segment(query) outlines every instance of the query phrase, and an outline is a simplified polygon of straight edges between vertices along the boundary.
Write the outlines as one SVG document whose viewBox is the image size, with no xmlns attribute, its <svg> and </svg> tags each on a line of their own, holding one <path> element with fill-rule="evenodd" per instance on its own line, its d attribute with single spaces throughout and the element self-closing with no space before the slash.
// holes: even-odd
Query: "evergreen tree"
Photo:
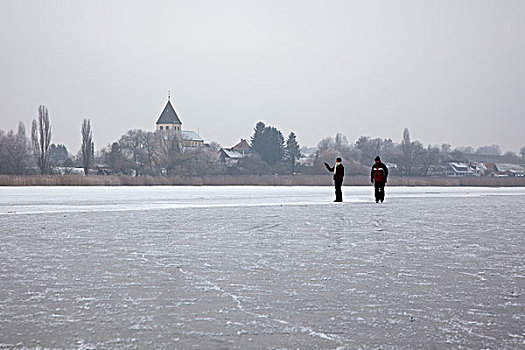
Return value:
<svg viewBox="0 0 525 350">
<path fill-rule="evenodd" d="M 254 129 L 254 133 L 251 138 L 251 146 L 253 151 L 257 153 L 263 152 L 263 148 L 262 135 L 266 127 L 264 123 L 261 121 L 256 124 L 256 125 Z"/>
<path fill-rule="evenodd" d="M 300 147 L 297 141 L 296 136 L 294 132 L 291 132 L 288 137 L 287 142 L 286 140 L 285 158 L 286 158 L 290 165 L 290 169 L 292 174 L 295 173 L 296 169 L 296 165 L 298 160 L 301 156 Z"/>
<path fill-rule="evenodd" d="M 273 165 L 284 158 L 285 143 L 284 138 L 280 131 L 274 127 L 268 127 L 262 122 L 258 122 L 255 127 L 253 136 L 251 138 L 251 143 L 252 151 L 258 154 L 264 162 Z"/>
<path fill-rule="evenodd" d="M 279 130 L 274 127 L 266 127 L 262 135 L 263 143 L 264 147 L 264 151 L 260 154 L 262 159 L 269 164 L 272 165 L 280 161 L 284 158 L 285 142 L 284 138 L 282 134 Z"/>
<path fill-rule="evenodd" d="M 65 145 L 61 144 L 57 145 L 53 143 L 50 147 L 50 161 L 53 166 L 55 166 L 65 161 L 68 157 L 69 156 L 68 151 Z"/>
<path fill-rule="evenodd" d="M 109 166 L 114 174 L 121 173 L 125 168 L 125 160 L 122 151 L 118 142 L 113 142 L 110 151 L 106 153 L 106 157 L 105 161 Z"/>
</svg>

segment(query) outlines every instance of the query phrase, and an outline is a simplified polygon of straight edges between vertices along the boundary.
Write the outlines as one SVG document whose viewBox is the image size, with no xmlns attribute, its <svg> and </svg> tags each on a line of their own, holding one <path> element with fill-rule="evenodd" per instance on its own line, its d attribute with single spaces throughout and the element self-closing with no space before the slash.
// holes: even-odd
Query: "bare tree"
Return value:
<svg viewBox="0 0 525 350">
<path fill-rule="evenodd" d="M 403 132 L 403 139 L 401 144 L 403 164 L 402 165 L 403 171 L 405 176 L 411 175 L 411 170 L 412 170 L 414 154 L 413 153 L 413 145 L 410 139 L 410 136 L 408 128 L 405 128 Z"/>
<path fill-rule="evenodd" d="M 170 140 L 166 140 L 162 137 L 159 144 L 161 158 L 160 159 L 162 167 L 165 171 L 166 175 L 169 176 L 174 175 L 181 172 L 182 152 L 179 142 L 174 138 Z"/>
<path fill-rule="evenodd" d="M 215 151 L 219 151 L 222 147 L 219 143 L 215 141 L 211 141 L 209 144 L 210 148 Z"/>
<path fill-rule="evenodd" d="M 320 153 L 322 153 L 328 150 L 334 150 L 335 148 L 335 142 L 333 138 L 329 137 L 325 137 L 320 141 L 318 143 L 317 148 Z"/>
<path fill-rule="evenodd" d="M 120 138 L 118 143 L 123 157 L 128 165 L 129 170 L 133 172 L 135 176 L 146 174 L 156 175 L 160 170 L 159 169 L 162 162 L 163 154 L 162 145 L 167 142 L 164 141 L 163 134 L 157 133 L 147 132 L 143 130 L 136 129 L 134 130 L 130 130 Z M 178 140 L 174 138 L 173 139 L 172 143 L 178 144 Z"/>
<path fill-rule="evenodd" d="M 483 146 L 479 147 L 476 151 L 476 154 L 483 155 L 501 155 L 501 150 L 499 145 L 494 144 L 492 145 L 487 146 Z"/>
<path fill-rule="evenodd" d="M 334 145 L 335 149 L 341 153 L 341 154 L 346 153 L 349 147 L 349 143 L 347 137 L 344 135 L 340 133 L 337 133 L 334 139 L 335 144 Z"/>
<path fill-rule="evenodd" d="M 142 146 L 141 161 L 144 165 L 144 173 L 151 175 L 157 175 L 159 172 L 159 166 L 161 157 L 160 148 L 160 141 L 158 137 L 152 132 L 147 131 L 142 133 Z"/>
<path fill-rule="evenodd" d="M 88 175 L 89 171 L 93 158 L 93 148 L 92 131 L 89 119 L 84 119 L 82 125 L 81 133 L 82 137 L 82 143 L 81 150 L 82 162 L 84 170 L 84 175 Z"/>
<path fill-rule="evenodd" d="M 28 167 L 30 156 L 30 149 L 28 141 L 26 135 L 25 128 L 24 124 L 20 120 L 17 133 L 15 136 L 13 151 L 12 155 L 13 159 L 15 173 L 20 174 L 24 174 L 28 171 Z"/>
<path fill-rule="evenodd" d="M 38 121 L 34 119 L 32 123 L 31 139 L 34 155 L 41 173 L 42 174 L 46 174 L 50 173 L 50 166 L 49 151 L 51 140 L 51 129 L 48 112 L 47 108 L 42 104 L 38 109 L 39 114 Z"/>
<path fill-rule="evenodd" d="M 179 159 L 180 169 L 183 175 L 190 176 L 218 175 L 222 169 L 218 153 L 208 148 L 197 148 L 195 149 L 185 149 L 182 151 Z"/>
<path fill-rule="evenodd" d="M 19 121 L 18 131 L 16 134 L 11 130 L 6 134 L 0 133 L 0 173 L 9 174 L 25 174 L 29 171 L 30 157 L 30 147 L 25 132 L 25 128 L 23 123 Z"/>
<path fill-rule="evenodd" d="M 119 142 L 120 148 L 124 157 L 129 165 L 130 169 L 133 171 L 135 176 L 139 176 L 142 168 L 142 164 L 140 163 L 142 148 L 141 138 L 142 130 L 135 129 L 137 130 L 130 130 L 120 138 Z"/>
<path fill-rule="evenodd" d="M 373 162 L 373 160 L 376 156 L 381 155 L 382 157 L 382 151 L 384 142 L 379 138 L 372 139 L 365 136 L 361 136 L 356 142 L 355 146 L 360 152 L 360 159 L 361 163 L 367 165 Z"/>
</svg>

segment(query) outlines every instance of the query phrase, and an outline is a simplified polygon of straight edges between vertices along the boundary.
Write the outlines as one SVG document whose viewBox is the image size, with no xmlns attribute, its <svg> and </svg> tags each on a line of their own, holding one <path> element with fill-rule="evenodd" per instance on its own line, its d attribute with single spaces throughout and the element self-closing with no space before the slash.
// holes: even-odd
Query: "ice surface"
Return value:
<svg viewBox="0 0 525 350">
<path fill-rule="evenodd" d="M 62 348 L 85 349 L 129 348 L 271 348 L 339 348 L 343 349 L 412 348 L 519 348 L 525 346 L 525 218 L 525 188 L 388 188 L 385 204 L 374 203 L 372 187 L 343 187 L 345 203 L 332 203 L 334 195 L 331 187 L 2 187 L 0 197 L 0 348 Z"/>
</svg>

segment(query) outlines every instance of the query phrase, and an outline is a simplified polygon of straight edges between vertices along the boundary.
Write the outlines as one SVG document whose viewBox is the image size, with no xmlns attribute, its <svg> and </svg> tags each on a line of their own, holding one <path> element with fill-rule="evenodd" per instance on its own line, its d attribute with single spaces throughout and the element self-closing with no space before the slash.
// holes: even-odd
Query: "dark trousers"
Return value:
<svg viewBox="0 0 525 350">
<path fill-rule="evenodd" d="M 385 182 L 374 182 L 375 192 L 375 196 L 376 202 L 380 202 L 379 201 L 383 202 L 384 200 L 385 192 L 384 187 L 385 189 Z"/>
<path fill-rule="evenodd" d="M 343 201 L 342 194 L 342 181 L 336 181 L 338 180 L 334 181 L 335 189 L 335 193 L 336 197 L 335 201 L 337 202 L 341 202 Z"/>
</svg>

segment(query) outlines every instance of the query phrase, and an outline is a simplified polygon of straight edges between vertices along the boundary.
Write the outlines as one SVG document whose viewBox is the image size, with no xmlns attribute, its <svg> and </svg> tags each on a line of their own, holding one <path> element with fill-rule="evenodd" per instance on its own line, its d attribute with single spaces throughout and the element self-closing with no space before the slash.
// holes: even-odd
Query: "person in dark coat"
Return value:
<svg viewBox="0 0 525 350">
<path fill-rule="evenodd" d="M 333 202 L 341 202 L 343 201 L 342 196 L 342 187 L 344 175 L 344 167 L 341 162 L 342 162 L 342 158 L 337 158 L 334 167 L 330 167 L 329 163 L 324 163 L 325 166 L 329 171 L 334 173 L 333 177 L 334 181 L 335 190 L 336 198 Z"/>
<path fill-rule="evenodd" d="M 375 197 L 376 203 L 384 201 L 385 194 L 384 190 L 388 175 L 388 169 L 386 165 L 382 163 L 380 158 L 378 155 L 375 159 L 375 163 L 372 167 L 371 172 L 371 181 L 374 185 L 375 189 Z"/>
</svg>

